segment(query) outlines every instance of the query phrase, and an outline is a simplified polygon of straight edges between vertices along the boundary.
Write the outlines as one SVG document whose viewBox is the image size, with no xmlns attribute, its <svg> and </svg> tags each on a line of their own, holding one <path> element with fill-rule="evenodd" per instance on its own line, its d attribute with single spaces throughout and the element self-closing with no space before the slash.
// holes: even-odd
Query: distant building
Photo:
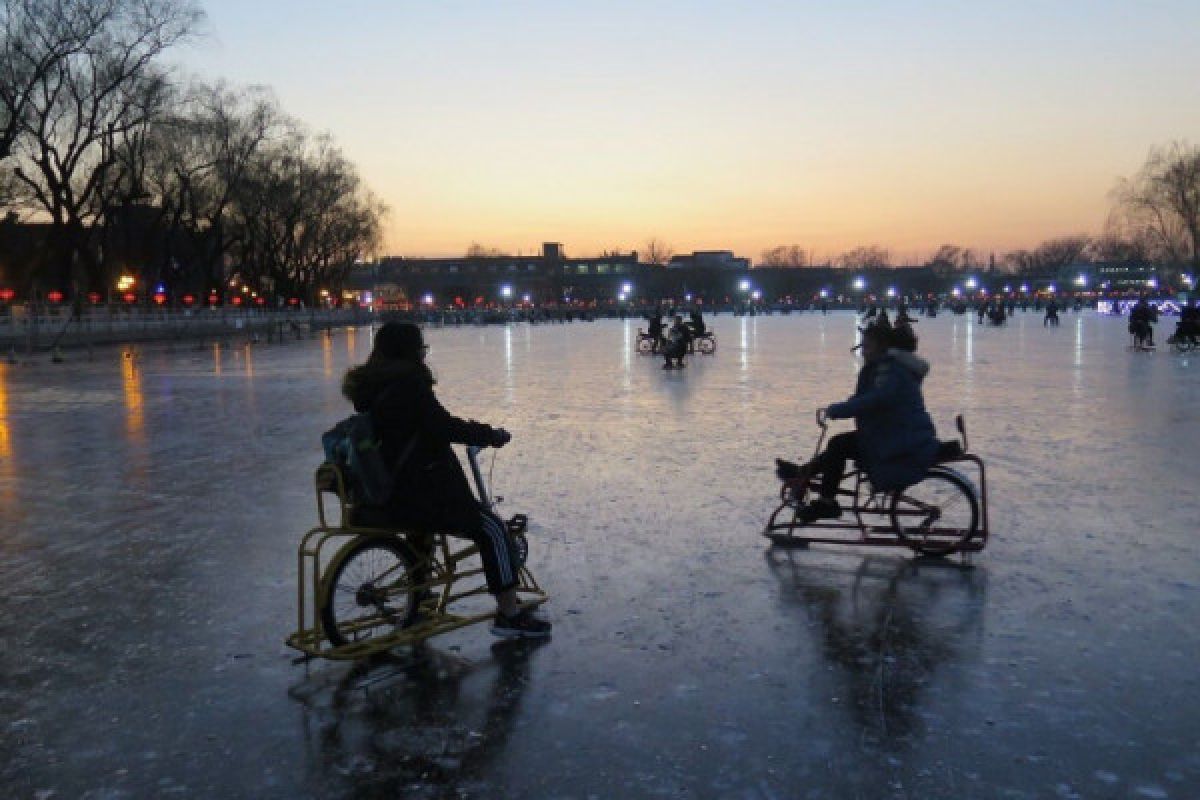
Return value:
<svg viewBox="0 0 1200 800">
<path fill-rule="evenodd" d="M 751 268 L 750 258 L 736 257 L 732 251 L 726 250 L 712 250 L 710 251 L 695 251 L 689 255 L 678 254 L 672 257 L 667 265 L 668 269 L 677 269 L 693 267 L 698 268 L 710 268 L 734 270 L 746 270 Z"/>
<path fill-rule="evenodd" d="M 1096 264 L 1067 267 L 1067 277 L 1075 278 L 1081 275 L 1087 277 L 1089 288 L 1102 290 L 1131 291 L 1143 291 L 1157 284 L 1158 273 L 1155 267 L 1148 264 L 1114 263 L 1100 263 Z M 1075 275 L 1071 276 L 1072 271 Z"/>
<path fill-rule="evenodd" d="M 586 258 L 566 258 L 561 243 L 546 242 L 540 255 L 516 256 L 467 256 L 448 258 L 422 258 L 386 257 L 370 268 L 377 296 L 391 298 L 396 305 L 430 302 L 438 306 L 506 302 L 521 303 L 527 295 L 531 303 L 559 302 L 574 298 L 592 299 L 613 297 L 623 284 L 634 276 L 638 269 L 638 253 L 615 254 Z"/>
</svg>

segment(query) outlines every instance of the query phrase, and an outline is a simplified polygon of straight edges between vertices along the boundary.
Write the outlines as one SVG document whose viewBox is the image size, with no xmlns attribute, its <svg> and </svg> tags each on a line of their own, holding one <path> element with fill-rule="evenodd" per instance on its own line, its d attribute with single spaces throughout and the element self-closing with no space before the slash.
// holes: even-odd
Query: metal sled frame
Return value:
<svg viewBox="0 0 1200 800">
<path fill-rule="evenodd" d="M 398 647 L 416 644 L 430 637 L 492 619 L 495 610 L 471 614 L 454 614 L 450 608 L 455 602 L 488 593 L 481 565 L 463 569 L 462 563 L 479 553 L 474 543 L 457 550 L 451 547 L 449 533 L 423 533 L 347 525 L 353 508 L 348 498 L 344 476 L 337 465 L 323 464 L 317 469 L 315 479 L 319 524 L 304 535 L 298 549 L 297 594 L 297 629 L 285 639 L 287 645 L 303 653 L 299 660 L 318 657 L 336 660 L 354 660 Z M 413 567 L 426 570 L 429 580 L 419 584 L 405 584 L 400 592 L 427 593 L 414 624 L 362 640 L 335 646 L 329 639 L 320 621 L 320 609 L 332 587 L 325 571 L 341 550 L 361 540 L 401 538 L 411 545 L 415 542 L 433 543 L 431 547 L 411 546 L 421 559 Z M 522 607 L 536 607 L 549 598 L 529 570 L 523 566 L 519 569 L 517 591 Z M 334 527 L 326 521 L 325 494 L 336 496 L 340 523 Z M 360 619 L 346 634 L 369 627 L 394 627 L 389 620 L 381 616 L 364 624 Z M 477 578 L 467 590 L 455 591 L 455 586 L 465 579 Z M 479 486 L 483 485 L 472 455 L 472 464 Z M 485 504 L 490 508 L 490 499 L 482 492 Z"/>
</svg>

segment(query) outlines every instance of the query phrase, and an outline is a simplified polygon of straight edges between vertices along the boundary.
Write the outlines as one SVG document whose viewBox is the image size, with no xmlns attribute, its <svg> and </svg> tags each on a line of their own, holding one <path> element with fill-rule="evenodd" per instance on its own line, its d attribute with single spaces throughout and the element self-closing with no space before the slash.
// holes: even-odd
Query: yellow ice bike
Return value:
<svg viewBox="0 0 1200 800">
<path fill-rule="evenodd" d="M 355 509 L 348 494 L 344 475 L 337 465 L 326 463 L 318 467 L 315 478 L 319 524 L 303 536 L 298 551 L 298 628 L 285 641 L 304 654 L 299 660 L 315 657 L 346 660 L 357 659 L 404 645 L 413 645 L 433 636 L 492 619 L 496 612 L 489 599 L 476 544 L 465 541 L 460 550 L 452 546 L 453 535 L 367 527 L 352 524 Z M 519 564 L 517 592 L 523 608 L 537 606 L 549 599 L 525 565 L 528 552 L 526 515 L 516 514 L 506 522 Z M 480 503 L 491 512 L 495 507 L 478 462 L 479 447 L 471 446 L 466 450 Z M 337 498 L 339 525 L 329 525 L 326 516 L 326 494 Z"/>
</svg>

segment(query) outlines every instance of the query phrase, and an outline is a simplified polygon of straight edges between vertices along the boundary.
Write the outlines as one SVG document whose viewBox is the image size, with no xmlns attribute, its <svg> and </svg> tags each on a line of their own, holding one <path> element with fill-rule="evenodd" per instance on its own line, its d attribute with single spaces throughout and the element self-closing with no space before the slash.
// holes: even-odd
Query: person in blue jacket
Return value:
<svg viewBox="0 0 1200 800">
<path fill-rule="evenodd" d="M 859 373 L 855 393 L 848 400 L 830 405 L 825 412 L 830 419 L 855 419 L 857 430 L 832 436 L 824 452 L 803 468 L 780 466 L 780 477 L 786 479 L 798 468 L 820 476 L 819 497 L 800 510 L 800 519 L 805 523 L 838 517 L 842 514 L 835 495 L 844 475 L 847 459 L 853 459 L 867 474 L 874 489 L 884 491 L 899 489 L 918 482 L 936 459 L 939 447 L 935 429 L 924 403 L 921 385 L 930 365 L 914 353 L 915 341 L 893 341 L 895 332 L 871 325 L 863 333 L 862 347 L 865 363 Z"/>
</svg>

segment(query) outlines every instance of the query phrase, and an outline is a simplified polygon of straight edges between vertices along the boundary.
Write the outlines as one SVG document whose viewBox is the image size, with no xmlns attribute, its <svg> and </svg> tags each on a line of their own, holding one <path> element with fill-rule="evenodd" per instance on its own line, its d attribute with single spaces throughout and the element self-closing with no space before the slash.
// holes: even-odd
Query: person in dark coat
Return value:
<svg viewBox="0 0 1200 800">
<path fill-rule="evenodd" d="M 386 462 L 394 467 L 395 489 L 384 507 L 365 511 L 390 526 L 424 532 L 443 532 L 471 539 L 479 548 L 489 592 L 496 596 L 497 612 L 491 632 L 504 637 L 547 636 L 551 625 L 533 616 L 528 609 L 519 609 L 516 591 L 519 566 L 517 552 L 503 520 L 483 508 L 475 497 L 451 444 L 502 447 L 512 439 L 506 430 L 452 416 L 440 403 L 433 392 L 435 381 L 424 359 L 427 352 L 419 326 L 409 323 L 388 322 L 377 331 L 368 361 L 347 371 L 341 390 L 359 412 L 370 412 Z"/>
<path fill-rule="evenodd" d="M 680 315 L 675 315 L 663 349 L 665 362 L 662 369 L 681 368 L 685 367 L 684 358 L 687 352 L 689 343 L 692 339 L 690 330 Z"/>
<path fill-rule="evenodd" d="M 1180 316 L 1174 336 L 1175 340 L 1180 342 L 1189 341 L 1194 345 L 1200 337 L 1200 309 L 1196 305 L 1195 298 L 1190 298 L 1186 305 L 1180 310 Z"/>
<path fill-rule="evenodd" d="M 855 418 L 857 430 L 832 436 L 825 451 L 804 467 L 787 470 L 790 474 L 797 469 L 820 476 L 819 497 L 800 510 L 800 519 L 806 523 L 842 515 L 835 495 L 844 475 L 847 459 L 853 459 L 867 474 L 874 490 L 885 491 L 899 489 L 919 481 L 936 459 L 939 447 L 933 423 L 924 405 L 921 384 L 929 369 L 929 364 L 906 348 L 916 346 L 915 338 L 901 342 L 893 341 L 894 333 L 879 326 L 871 326 L 864 330 L 862 347 L 865 363 L 860 371 L 854 396 L 845 401 L 830 405 L 825 412 L 830 419 Z M 790 479 L 783 461 L 780 467 L 780 478 Z"/>
<path fill-rule="evenodd" d="M 1134 336 L 1138 346 L 1154 347 L 1152 323 L 1156 321 L 1156 315 L 1153 309 L 1149 304 L 1145 297 L 1141 297 L 1130 311 L 1130 320 L 1128 326 L 1129 333 Z"/>
<path fill-rule="evenodd" d="M 662 314 L 660 310 L 656 309 L 649 319 L 648 334 L 653 337 L 654 345 L 652 352 L 656 353 L 659 352 L 663 344 L 663 334 L 664 326 Z"/>
<path fill-rule="evenodd" d="M 1043 322 L 1044 328 L 1048 325 L 1056 327 L 1059 325 L 1059 319 L 1058 312 L 1059 308 L 1057 303 L 1052 297 L 1048 302 L 1045 308 L 1045 314 Z"/>
</svg>

